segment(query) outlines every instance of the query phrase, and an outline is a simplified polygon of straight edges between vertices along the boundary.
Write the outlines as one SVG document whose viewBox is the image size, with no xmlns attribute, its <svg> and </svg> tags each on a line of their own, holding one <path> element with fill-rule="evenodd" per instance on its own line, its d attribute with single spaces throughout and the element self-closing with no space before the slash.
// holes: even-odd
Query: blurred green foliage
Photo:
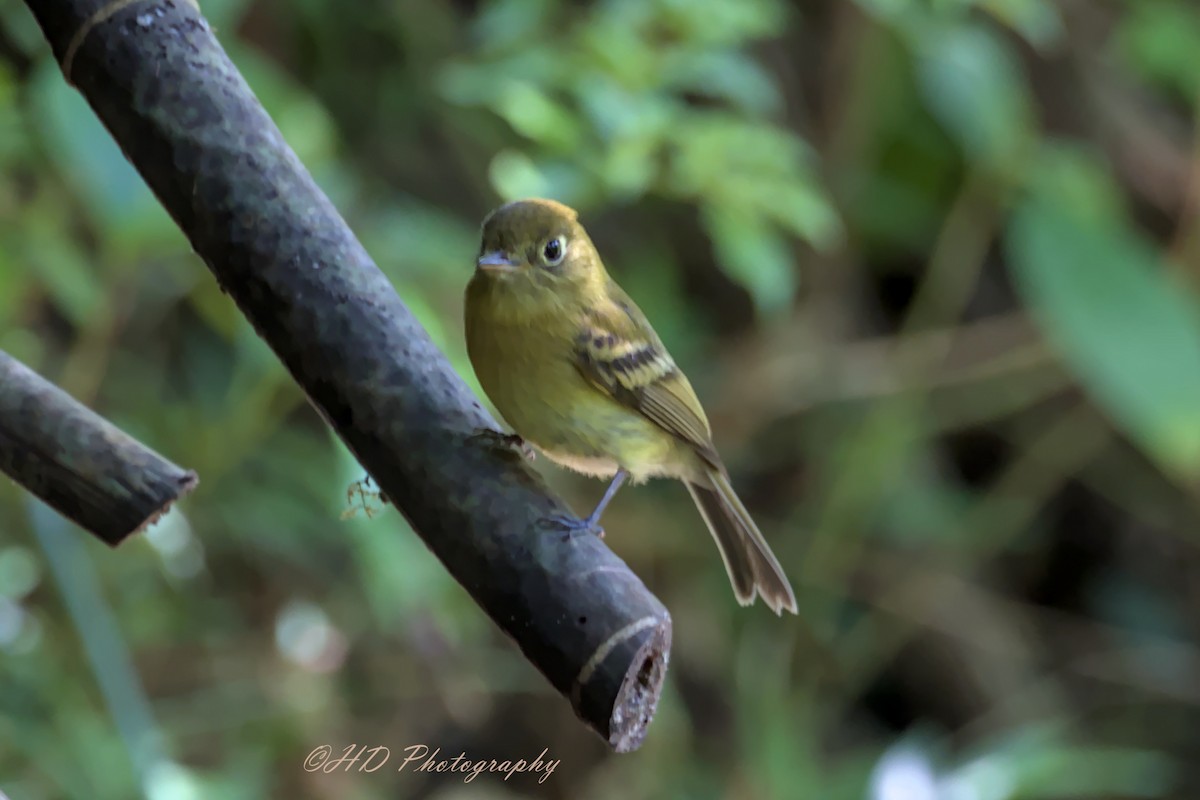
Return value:
<svg viewBox="0 0 1200 800">
<path fill-rule="evenodd" d="M 677 629 L 666 693 L 643 749 L 612 757 L 487 621 L 396 514 L 340 521 L 347 486 L 362 474 L 188 246 L 76 92 L 65 84 L 23 3 L 0 0 L 0 345 L 156 449 L 201 473 L 201 489 L 146 536 L 112 553 L 0 482 L 0 791 L 13 798 L 473 797 L 953 800 L 1197 796 L 1200 673 L 1195 596 L 1200 560 L 1200 8 L 1188 0 L 1059 3 L 1046 0 L 591 0 L 373 0 L 349 5 L 320 0 L 203 0 L 204 11 L 280 129 L 467 381 L 459 310 L 481 216 L 503 199 L 551 195 L 579 207 L 611 270 L 647 312 L 702 395 L 735 480 L 797 586 L 804 618 L 843 666 L 823 677 L 794 623 L 733 604 L 719 559 L 684 493 L 667 484 L 626 490 L 605 517 L 608 540 L 671 608 Z M 545 748 L 563 764 L 546 780 L 307 771 L 303 761 L 316 746 L 425 744 L 474 758 L 531 758 Z M 548 477 L 583 509 L 601 487 L 548 469 Z"/>
<path fill-rule="evenodd" d="M 679 0 L 628 0 L 599 3 L 582 14 L 551 0 L 501 0 L 488 6 L 471 25 L 472 38 L 482 44 L 441 71 L 440 86 L 449 102 L 490 109 L 528 142 L 526 148 L 505 148 L 491 160 L 489 174 L 498 192 L 504 197 L 551 196 L 584 208 L 603 202 L 634 203 L 650 193 L 696 206 L 721 264 L 767 310 L 789 309 L 797 281 L 788 237 L 798 237 L 828 248 L 839 235 L 838 219 L 815 176 L 813 155 L 802 138 L 775 123 L 784 102 L 775 80 L 742 49 L 747 42 L 763 38 L 782 25 L 786 8 L 773 0 L 709 0 L 702 10 Z M 528 45 L 550 29 L 559 32 L 535 49 Z"/>
</svg>

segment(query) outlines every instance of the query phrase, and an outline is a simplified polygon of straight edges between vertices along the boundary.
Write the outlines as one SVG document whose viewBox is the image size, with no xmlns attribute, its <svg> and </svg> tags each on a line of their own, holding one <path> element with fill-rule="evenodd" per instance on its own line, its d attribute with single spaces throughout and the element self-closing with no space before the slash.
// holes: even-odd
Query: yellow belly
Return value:
<svg viewBox="0 0 1200 800">
<path fill-rule="evenodd" d="M 636 411 L 617 402 L 587 381 L 573 364 L 573 342 L 565 341 L 555 348 L 543 340 L 534 352 L 519 344 L 528 341 L 529 332 L 508 330 L 503 323 L 482 324 L 478 320 L 467 326 L 468 353 L 483 389 L 512 429 L 558 464 L 585 474 L 603 477 L 612 476 L 619 467 L 626 469 L 635 481 L 658 475 L 678 475 L 677 465 L 690 462 L 690 448 Z"/>
</svg>

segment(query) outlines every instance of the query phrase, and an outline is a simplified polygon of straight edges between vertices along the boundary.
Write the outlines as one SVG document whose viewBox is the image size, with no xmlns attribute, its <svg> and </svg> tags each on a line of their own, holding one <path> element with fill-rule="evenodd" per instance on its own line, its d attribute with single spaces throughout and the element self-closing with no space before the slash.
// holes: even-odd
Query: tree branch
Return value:
<svg viewBox="0 0 1200 800">
<path fill-rule="evenodd" d="M 396 294 L 296 157 L 213 36 L 197 9 L 183 0 L 40 0 L 28 2 L 69 79 L 77 86 L 225 289 L 305 390 L 310 399 L 450 572 L 573 706 L 581 718 L 620 752 L 638 747 L 655 709 L 667 663 L 671 630 L 669 613 L 626 566 L 594 536 L 563 537 L 540 528 L 539 519 L 568 511 L 524 462 L 470 437 L 478 430 L 496 426 Z"/>
<path fill-rule="evenodd" d="M 0 350 L 0 470 L 68 518 L 113 547 L 158 518 L 175 501 L 190 492 L 199 482 L 194 472 L 182 469 L 133 439 L 10 356 Z"/>
</svg>

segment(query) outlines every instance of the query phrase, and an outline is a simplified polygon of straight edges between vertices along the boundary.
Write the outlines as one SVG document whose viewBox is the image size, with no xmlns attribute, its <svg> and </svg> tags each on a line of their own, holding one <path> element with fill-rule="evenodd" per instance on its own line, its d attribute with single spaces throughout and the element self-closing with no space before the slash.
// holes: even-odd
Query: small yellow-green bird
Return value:
<svg viewBox="0 0 1200 800">
<path fill-rule="evenodd" d="M 795 595 L 776 558 L 731 486 L 728 475 L 713 444 L 709 424 L 694 391 L 639 308 L 609 276 L 593 244 L 571 208 L 551 200 L 531 199 L 509 203 L 491 213 L 483 222 L 481 249 L 465 297 L 465 328 L 469 356 L 483 389 L 517 434 L 558 464 L 585 474 L 613 479 L 596 507 L 586 519 L 556 518 L 551 522 L 568 530 L 595 530 L 604 508 L 627 479 L 636 483 L 657 475 L 684 481 L 719 548 L 738 602 L 748 606 L 759 595 L 774 612 L 797 611 Z"/>
</svg>

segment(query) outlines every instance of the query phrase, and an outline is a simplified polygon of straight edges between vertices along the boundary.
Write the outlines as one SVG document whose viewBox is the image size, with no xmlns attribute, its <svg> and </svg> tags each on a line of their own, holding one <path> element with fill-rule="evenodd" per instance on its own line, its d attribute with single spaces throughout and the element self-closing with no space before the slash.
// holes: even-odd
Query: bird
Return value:
<svg viewBox="0 0 1200 800">
<path fill-rule="evenodd" d="M 745 607 L 759 597 L 778 615 L 798 612 L 794 592 L 779 562 L 730 483 L 730 477 L 714 445 L 710 426 L 697 395 L 642 311 L 610 276 L 574 209 L 554 200 L 535 198 L 509 202 L 490 213 L 482 223 L 480 250 L 463 298 L 467 354 L 481 386 L 522 445 L 530 444 L 555 464 L 587 475 L 611 480 L 601 499 L 587 518 L 555 516 L 546 523 L 570 532 L 597 531 L 601 515 L 622 485 L 661 476 L 683 481 L 718 547 L 737 601 Z"/>
</svg>

